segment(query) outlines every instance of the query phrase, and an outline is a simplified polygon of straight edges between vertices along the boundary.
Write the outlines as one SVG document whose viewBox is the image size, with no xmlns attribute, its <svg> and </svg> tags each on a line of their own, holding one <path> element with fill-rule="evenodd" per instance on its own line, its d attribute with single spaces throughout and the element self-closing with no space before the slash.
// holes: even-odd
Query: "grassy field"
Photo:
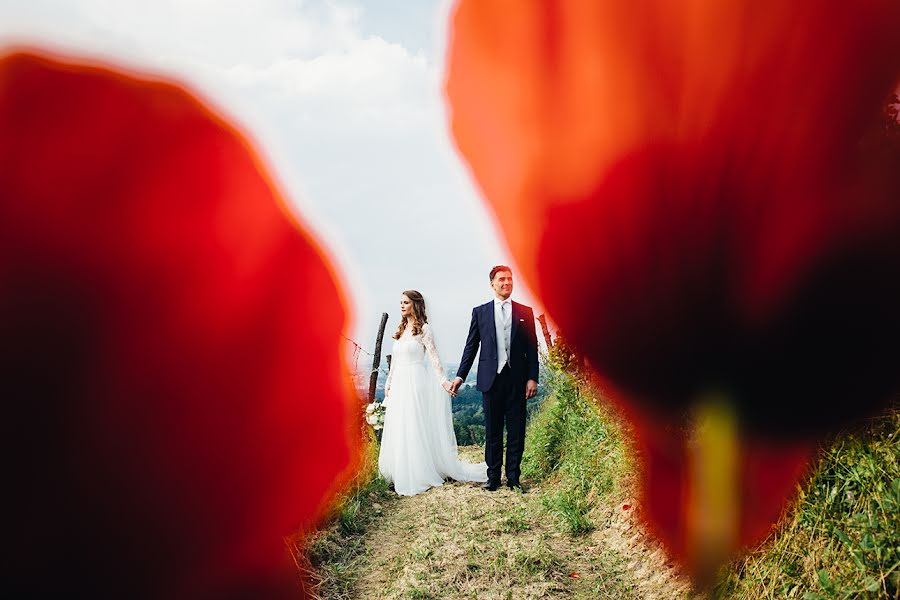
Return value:
<svg viewBox="0 0 900 600">
<path fill-rule="evenodd" d="M 368 466 L 342 501 L 329 525 L 298 545 L 297 557 L 309 584 L 308 594 L 321 598 L 731 598 L 898 598 L 900 527 L 900 414 L 896 410 L 829 441 L 817 468 L 768 540 L 741 560 L 722 568 L 715 590 L 705 593 L 695 591 L 663 550 L 644 530 L 637 516 L 636 490 L 638 466 L 631 447 L 629 426 L 595 391 L 567 370 L 548 363 L 545 373 L 546 397 L 528 425 L 522 477 L 530 491 L 524 495 L 504 489 L 491 495 L 474 484 L 451 483 L 410 498 L 398 498 L 374 472 L 377 445 L 371 445 Z M 470 462 L 482 460 L 482 448 L 473 446 L 460 449 Z"/>
<path fill-rule="evenodd" d="M 411 498 L 398 498 L 374 472 L 377 445 L 371 445 L 368 465 L 342 500 L 329 524 L 305 540 L 297 540 L 296 555 L 307 582 L 307 593 L 313 597 L 333 599 L 366 598 L 676 598 L 689 596 L 690 586 L 653 540 L 644 534 L 635 516 L 631 458 L 626 445 L 627 434 L 611 412 L 607 413 L 592 399 L 590 390 L 560 368 L 547 370 L 546 398 L 529 425 L 522 475 L 529 492 L 524 495 L 504 488 L 495 493 L 484 492 L 477 484 L 448 483 Z M 483 447 L 460 447 L 461 456 L 472 462 L 483 461 Z"/>
</svg>

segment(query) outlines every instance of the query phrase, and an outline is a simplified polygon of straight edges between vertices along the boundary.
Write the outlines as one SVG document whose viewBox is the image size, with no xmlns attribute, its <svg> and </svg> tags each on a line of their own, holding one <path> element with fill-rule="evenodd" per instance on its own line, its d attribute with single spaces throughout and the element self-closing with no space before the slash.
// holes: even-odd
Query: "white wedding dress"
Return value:
<svg viewBox="0 0 900 600">
<path fill-rule="evenodd" d="M 409 326 L 393 346 L 392 361 L 386 385 L 384 425 L 378 462 L 379 473 L 388 481 L 393 483 L 395 491 L 401 495 L 411 496 L 441 485 L 447 477 L 457 481 L 486 482 L 488 477 L 486 463 L 470 464 L 459 460 L 451 408 L 451 396 L 441 387 L 446 380 L 435 346 L 431 327 L 426 322 L 421 335 L 413 336 Z M 433 372 L 429 373 L 425 360 L 426 356 Z"/>
</svg>

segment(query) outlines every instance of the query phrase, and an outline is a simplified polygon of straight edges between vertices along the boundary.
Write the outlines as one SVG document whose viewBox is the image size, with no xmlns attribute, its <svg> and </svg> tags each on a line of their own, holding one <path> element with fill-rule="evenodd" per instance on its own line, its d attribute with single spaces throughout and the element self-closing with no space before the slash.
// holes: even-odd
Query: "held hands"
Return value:
<svg viewBox="0 0 900 600">
<path fill-rule="evenodd" d="M 537 392 L 537 382 L 533 380 L 528 380 L 526 383 L 526 392 L 525 394 L 526 400 L 531 398 L 535 396 Z"/>
<path fill-rule="evenodd" d="M 463 382 L 461 378 L 457 377 L 449 383 L 449 387 L 448 392 L 454 397 L 458 396 L 458 391 Z"/>
<path fill-rule="evenodd" d="M 456 383 L 456 379 L 452 383 L 447 381 L 442 384 L 443 388 L 453 397 L 457 397 L 457 388 L 459 387 Z"/>
</svg>

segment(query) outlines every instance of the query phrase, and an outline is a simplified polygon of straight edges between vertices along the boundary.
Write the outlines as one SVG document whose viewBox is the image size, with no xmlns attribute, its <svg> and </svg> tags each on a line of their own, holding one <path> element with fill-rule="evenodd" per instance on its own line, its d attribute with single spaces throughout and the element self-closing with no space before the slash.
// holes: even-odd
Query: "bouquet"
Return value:
<svg viewBox="0 0 900 600">
<path fill-rule="evenodd" d="M 373 402 L 368 404 L 365 409 L 366 421 L 376 432 L 383 429 L 385 409 L 382 402 Z"/>
</svg>

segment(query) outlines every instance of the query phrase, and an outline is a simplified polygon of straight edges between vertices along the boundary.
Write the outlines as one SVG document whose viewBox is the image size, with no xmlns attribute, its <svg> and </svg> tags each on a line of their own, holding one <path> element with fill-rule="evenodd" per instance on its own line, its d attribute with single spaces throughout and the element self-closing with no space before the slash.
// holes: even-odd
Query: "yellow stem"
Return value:
<svg viewBox="0 0 900 600">
<path fill-rule="evenodd" d="M 711 394 L 705 396 L 698 402 L 695 414 L 695 428 L 689 444 L 690 474 L 688 493 L 687 537 L 688 549 L 695 572 L 701 580 L 711 582 L 718 567 L 722 565 L 736 548 L 739 531 L 739 476 L 740 444 L 736 413 L 724 394 Z"/>
</svg>

